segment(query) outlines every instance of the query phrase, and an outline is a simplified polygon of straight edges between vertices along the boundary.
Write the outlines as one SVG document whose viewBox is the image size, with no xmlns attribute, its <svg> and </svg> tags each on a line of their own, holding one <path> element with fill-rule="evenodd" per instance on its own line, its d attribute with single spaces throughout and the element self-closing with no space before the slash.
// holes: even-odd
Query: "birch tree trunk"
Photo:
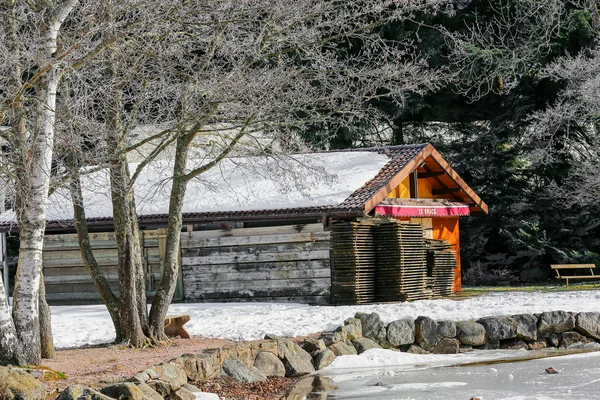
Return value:
<svg viewBox="0 0 600 400">
<path fill-rule="evenodd" d="M 13 365 L 24 365 L 25 363 L 17 336 L 16 331 L 9 309 L 7 295 L 3 282 L 0 282 L 0 365 L 4 365 L 8 364 Z"/>
</svg>

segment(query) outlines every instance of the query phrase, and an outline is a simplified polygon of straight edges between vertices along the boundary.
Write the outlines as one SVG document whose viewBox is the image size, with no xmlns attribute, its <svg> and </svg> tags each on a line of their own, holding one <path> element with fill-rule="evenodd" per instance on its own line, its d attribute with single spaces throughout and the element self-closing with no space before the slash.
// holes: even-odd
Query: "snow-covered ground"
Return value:
<svg viewBox="0 0 600 400">
<path fill-rule="evenodd" d="M 192 320 L 185 326 L 191 334 L 207 337 L 224 338 L 235 340 L 249 340 L 262 338 L 266 332 L 288 337 L 301 336 L 321 331 L 333 330 L 358 311 L 379 313 L 383 321 L 387 322 L 406 317 L 428 316 L 434 319 L 465 320 L 488 316 L 509 315 L 557 310 L 572 311 L 600 311 L 600 290 L 580 291 L 530 292 L 495 292 L 461 301 L 451 300 L 429 300 L 390 304 L 354 306 L 311 306 L 296 304 L 250 303 L 209 303 L 175 304 L 170 307 L 169 314 L 189 314 Z M 108 313 L 103 305 L 88 306 L 52 306 L 52 324 L 55 343 L 58 348 L 73 347 L 110 342 L 115 337 Z"/>
</svg>

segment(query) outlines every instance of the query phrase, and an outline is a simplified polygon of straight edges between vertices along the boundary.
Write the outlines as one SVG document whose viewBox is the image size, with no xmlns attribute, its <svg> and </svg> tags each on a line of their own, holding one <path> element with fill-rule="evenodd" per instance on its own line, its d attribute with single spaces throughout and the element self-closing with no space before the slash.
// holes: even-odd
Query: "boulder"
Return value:
<svg viewBox="0 0 600 400">
<path fill-rule="evenodd" d="M 482 318 L 477 321 L 480 324 L 486 329 L 486 337 L 488 342 L 499 342 L 502 340 L 511 339 L 516 337 L 516 322 L 513 318 L 507 317 L 485 317 L 487 318 Z"/>
<path fill-rule="evenodd" d="M 147 380 L 147 385 L 156 392 L 162 397 L 165 398 L 169 397 L 171 393 L 175 390 L 169 383 L 161 380 L 149 380 L 148 382 Z"/>
<path fill-rule="evenodd" d="M 202 390 L 195 386 L 190 384 L 184 384 L 182 387 L 188 390 L 193 393 L 202 393 Z"/>
<path fill-rule="evenodd" d="M 560 339 L 559 348 L 563 349 L 586 348 L 593 348 L 600 347 L 598 343 L 588 337 L 584 336 L 577 332 L 569 331 L 571 332 L 565 332 L 560 335 Z"/>
<path fill-rule="evenodd" d="M 487 342 L 483 345 L 475 347 L 479 350 L 496 350 L 500 348 L 500 342 Z"/>
<path fill-rule="evenodd" d="M 383 347 L 389 347 L 389 343 L 387 341 L 387 335 L 385 326 L 381 320 L 379 314 L 375 313 L 366 314 L 366 313 L 359 312 L 355 314 L 355 318 L 359 319 L 361 321 L 362 331 L 363 336 L 373 340 L 379 344 Z"/>
<path fill-rule="evenodd" d="M 547 347 L 553 347 L 557 348 L 559 346 L 560 342 L 560 335 L 556 334 L 550 334 L 546 337 Z"/>
<path fill-rule="evenodd" d="M 221 374 L 228 376 L 239 382 L 248 383 L 252 383 L 260 381 L 264 381 L 267 379 L 265 375 L 260 372 L 257 368 L 247 366 L 239 360 L 227 360 L 223 362 L 221 369 Z"/>
<path fill-rule="evenodd" d="M 270 352 L 276 355 L 279 354 L 278 342 L 274 340 L 253 340 L 255 341 L 244 342 L 240 343 L 233 347 L 229 348 L 224 348 L 222 351 L 222 360 L 229 359 L 234 360 L 238 360 L 248 366 L 253 366 L 254 361 L 258 353 L 262 351 L 266 352 Z"/>
<path fill-rule="evenodd" d="M 327 349 L 322 352 L 318 354 L 315 356 L 314 361 L 314 367 L 316 370 L 320 370 L 326 367 L 332 363 L 336 356 L 332 350 L 328 349 Z"/>
<path fill-rule="evenodd" d="M 584 335 L 595 339 L 600 341 L 600 313 L 596 312 L 582 312 L 577 314 L 576 318 L 575 329 L 578 332 Z"/>
<path fill-rule="evenodd" d="M 526 343 L 529 350 L 541 350 L 547 348 L 547 344 L 546 340 L 542 339 L 540 339 L 535 341 Z"/>
<path fill-rule="evenodd" d="M 442 320 L 437 322 L 437 333 L 438 339 L 445 338 L 455 338 L 457 334 L 457 329 L 455 321 L 446 320 Z"/>
<path fill-rule="evenodd" d="M 143 391 L 137 386 L 134 383 L 128 382 L 124 383 L 121 383 L 108 386 L 100 390 L 101 393 L 109 397 L 117 399 L 124 398 L 130 400 L 146 400 Z"/>
<path fill-rule="evenodd" d="M 411 319 L 402 319 L 400 320 L 394 321 L 389 324 L 386 329 L 387 331 L 387 339 L 391 346 L 398 347 L 403 345 L 415 343 L 415 333 L 416 335 L 415 321 Z"/>
<path fill-rule="evenodd" d="M 202 353 L 194 355 L 187 354 L 180 357 L 180 365 L 183 370 L 190 381 L 200 381 L 213 378 L 217 376 L 220 370 L 223 359 L 223 355 L 220 349 L 207 349 Z M 157 379 L 157 376 L 151 377 L 151 379 Z M 147 369 L 143 372 L 146 373 Z"/>
<path fill-rule="evenodd" d="M 56 400 L 115 400 L 95 390 L 78 385 L 73 385 L 68 387 L 59 394 Z M 31 399 L 29 397 L 19 398 L 20 399 L 27 400 Z M 5 397 L 0 397 L 3 399 Z"/>
<path fill-rule="evenodd" d="M 415 341 L 423 348 L 427 350 L 431 349 L 438 341 L 437 329 L 438 331 L 437 323 L 432 319 L 428 317 L 424 316 L 419 316 L 415 321 Z"/>
<path fill-rule="evenodd" d="M 45 397 L 45 385 L 39 381 L 29 373 L 24 370 L 16 368 L 4 367 L 0 367 L 0 399 L 12 400 L 12 399 L 43 400 Z"/>
<path fill-rule="evenodd" d="M 465 353 L 473 351 L 473 347 L 469 345 L 465 345 L 461 344 L 459 347 L 459 353 Z"/>
<path fill-rule="evenodd" d="M 519 314 L 512 316 L 516 323 L 516 338 L 520 339 L 524 341 L 537 341 L 537 317 L 532 314 Z"/>
<path fill-rule="evenodd" d="M 344 321 L 344 325 L 341 330 L 346 334 L 347 339 L 351 341 L 357 339 L 361 338 L 363 337 L 361 320 L 357 318 L 349 318 Z"/>
<path fill-rule="evenodd" d="M 411 354 L 430 354 L 430 352 L 415 344 L 411 344 L 411 345 L 402 346 L 401 351 Z"/>
<path fill-rule="evenodd" d="M 454 338 L 443 338 L 432 348 L 431 352 L 434 354 L 455 354 L 459 353 L 460 342 Z"/>
<path fill-rule="evenodd" d="M 517 339 L 507 339 L 509 340 L 505 340 L 500 343 L 500 349 L 515 350 L 528 350 L 528 345 L 523 340 Z"/>
<path fill-rule="evenodd" d="M 573 330 L 575 327 L 575 317 L 570 313 L 563 311 L 553 311 L 551 312 L 547 312 L 541 313 L 538 319 L 538 336 L 543 337 L 547 337 L 552 334 L 559 334 L 564 332 Z"/>
<path fill-rule="evenodd" d="M 259 352 L 254 362 L 254 366 L 263 374 L 268 377 L 270 376 L 274 376 L 285 377 L 285 367 L 282 361 L 278 357 L 271 353 L 265 352 Z"/>
<path fill-rule="evenodd" d="M 309 338 L 304 341 L 301 346 L 303 349 L 313 356 L 321 352 L 327 348 L 325 343 L 323 339 L 321 339 Z"/>
<path fill-rule="evenodd" d="M 315 372 L 311 356 L 297 344 L 289 340 L 273 335 L 267 335 L 266 338 L 276 340 L 278 344 L 279 354 L 279 358 L 283 361 L 286 371 L 286 377 L 297 377 Z"/>
<path fill-rule="evenodd" d="M 139 389 L 140 389 L 144 396 L 143 399 L 146 400 L 163 400 L 163 397 L 151 387 L 147 384 L 145 383 L 141 383 L 137 385 Z"/>
<path fill-rule="evenodd" d="M 359 338 L 352 341 L 352 342 L 358 354 L 360 354 L 370 349 L 377 348 L 382 348 L 379 344 L 372 340 L 367 338 Z"/>
<path fill-rule="evenodd" d="M 328 347 L 336 356 L 349 355 L 355 355 L 357 354 L 357 350 L 355 348 L 351 343 L 347 342 L 340 342 L 332 344 Z"/>
<path fill-rule="evenodd" d="M 182 387 L 170 394 L 169 400 L 196 400 L 196 395 L 188 389 L 184 388 L 186 387 Z"/>
<path fill-rule="evenodd" d="M 486 344 L 486 332 L 484 326 L 476 322 L 470 321 L 461 321 L 456 323 L 457 329 L 457 337 L 460 342 L 465 345 L 476 346 L 480 346 Z"/>
<path fill-rule="evenodd" d="M 179 389 L 183 384 L 187 383 L 188 379 L 187 375 L 182 364 L 177 363 L 169 362 L 154 366 L 148 369 L 154 370 L 156 372 L 157 376 L 156 380 L 160 380 L 168 383 L 172 386 L 173 390 Z"/>
</svg>

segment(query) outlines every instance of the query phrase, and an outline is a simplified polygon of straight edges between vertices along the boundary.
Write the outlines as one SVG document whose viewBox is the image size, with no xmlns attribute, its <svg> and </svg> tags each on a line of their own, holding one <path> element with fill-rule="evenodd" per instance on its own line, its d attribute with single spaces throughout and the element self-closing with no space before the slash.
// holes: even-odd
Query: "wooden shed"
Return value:
<svg viewBox="0 0 600 400">
<path fill-rule="evenodd" d="M 331 292 L 341 268 L 336 238 L 344 236 L 344 224 L 385 226 L 367 239 L 384 250 L 396 249 L 395 254 L 402 254 L 402 246 L 381 241 L 405 226 L 416 226 L 424 244 L 429 240 L 441 240 L 456 253 L 456 262 L 453 266 L 453 291 L 460 291 L 460 252 L 459 217 L 487 213 L 487 206 L 430 144 L 421 144 L 331 151 L 291 156 L 286 162 L 260 157 L 228 160 L 200 181 L 189 185 L 184 204 L 184 230 L 181 234 L 181 269 L 176 300 L 189 302 L 208 301 L 289 301 L 313 304 L 341 304 Z M 51 197 L 44 254 L 44 266 L 48 300 L 54 303 L 83 303 L 100 301 L 77 250 L 69 199 L 58 191 Z M 161 275 L 161 265 L 164 254 L 164 229 L 166 225 L 169 185 L 161 184 L 169 174 L 168 161 L 147 167 L 150 172 L 140 175 L 135 186 L 140 225 L 144 233 L 143 254 L 146 264 L 148 295 L 152 296 Z M 117 289 L 116 256 L 107 174 L 89 175 L 84 183 L 84 200 L 92 237 L 92 246 L 112 285 Z M 0 232 L 16 231 L 11 211 L 0 214 Z M 378 255 L 373 252 L 371 269 L 376 267 Z M 368 283 L 380 287 L 386 284 L 381 280 Z M 391 233 L 382 236 L 386 228 Z M 365 274 L 374 278 L 375 272 Z"/>
</svg>

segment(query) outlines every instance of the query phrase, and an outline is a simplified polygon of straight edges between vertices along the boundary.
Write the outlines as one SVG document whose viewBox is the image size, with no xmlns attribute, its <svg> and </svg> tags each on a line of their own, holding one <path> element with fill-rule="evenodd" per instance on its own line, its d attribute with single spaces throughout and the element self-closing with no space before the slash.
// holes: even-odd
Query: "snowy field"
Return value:
<svg viewBox="0 0 600 400">
<path fill-rule="evenodd" d="M 502 350 L 494 351 L 478 351 L 454 355 L 416 355 L 374 348 L 358 356 L 344 356 L 336 358 L 331 366 L 319 372 L 335 381 L 339 388 L 328 394 L 328 399 L 428 399 L 468 399 L 475 396 L 485 400 L 497 399 L 540 400 L 582 399 L 600 399 L 600 352 L 509 362 L 520 358 L 537 356 L 536 352 Z M 334 329 L 358 311 L 379 313 L 385 323 L 404 317 L 428 316 L 434 319 L 466 320 L 487 316 L 496 316 L 559 310 L 579 312 L 584 311 L 600 311 L 600 290 L 537 292 L 495 292 L 461 301 L 447 300 L 435 300 L 379 305 L 332 307 L 328 306 L 317 307 L 295 304 L 242 303 L 177 304 L 170 307 L 169 314 L 189 314 L 192 318 L 186 326 L 192 335 L 240 340 L 258 339 L 269 333 L 292 337 Z M 103 306 L 52 306 L 52 323 L 55 343 L 58 348 L 72 347 L 109 342 L 115 338 L 109 316 Z M 555 375 L 546 374 L 543 370 L 551 365 L 561 372 Z M 506 361 L 489 366 L 488 362 Z"/>
<path fill-rule="evenodd" d="M 428 300 L 391 304 L 335 307 L 329 306 L 309 306 L 297 304 L 250 303 L 200 303 L 171 305 L 169 314 L 189 314 L 191 318 L 186 327 L 192 335 L 237 340 L 261 339 L 267 333 L 289 337 L 302 336 L 322 331 L 333 330 L 358 311 L 379 313 L 383 321 L 387 322 L 406 317 L 428 316 L 434 319 L 465 320 L 488 316 L 497 316 L 558 310 L 569 311 L 600 311 L 600 290 L 537 292 L 495 292 L 461 301 L 449 300 Z M 74 347 L 110 342 L 115 338 L 109 315 L 103 305 L 88 306 L 52 306 L 52 325 L 56 348 Z"/>
</svg>

